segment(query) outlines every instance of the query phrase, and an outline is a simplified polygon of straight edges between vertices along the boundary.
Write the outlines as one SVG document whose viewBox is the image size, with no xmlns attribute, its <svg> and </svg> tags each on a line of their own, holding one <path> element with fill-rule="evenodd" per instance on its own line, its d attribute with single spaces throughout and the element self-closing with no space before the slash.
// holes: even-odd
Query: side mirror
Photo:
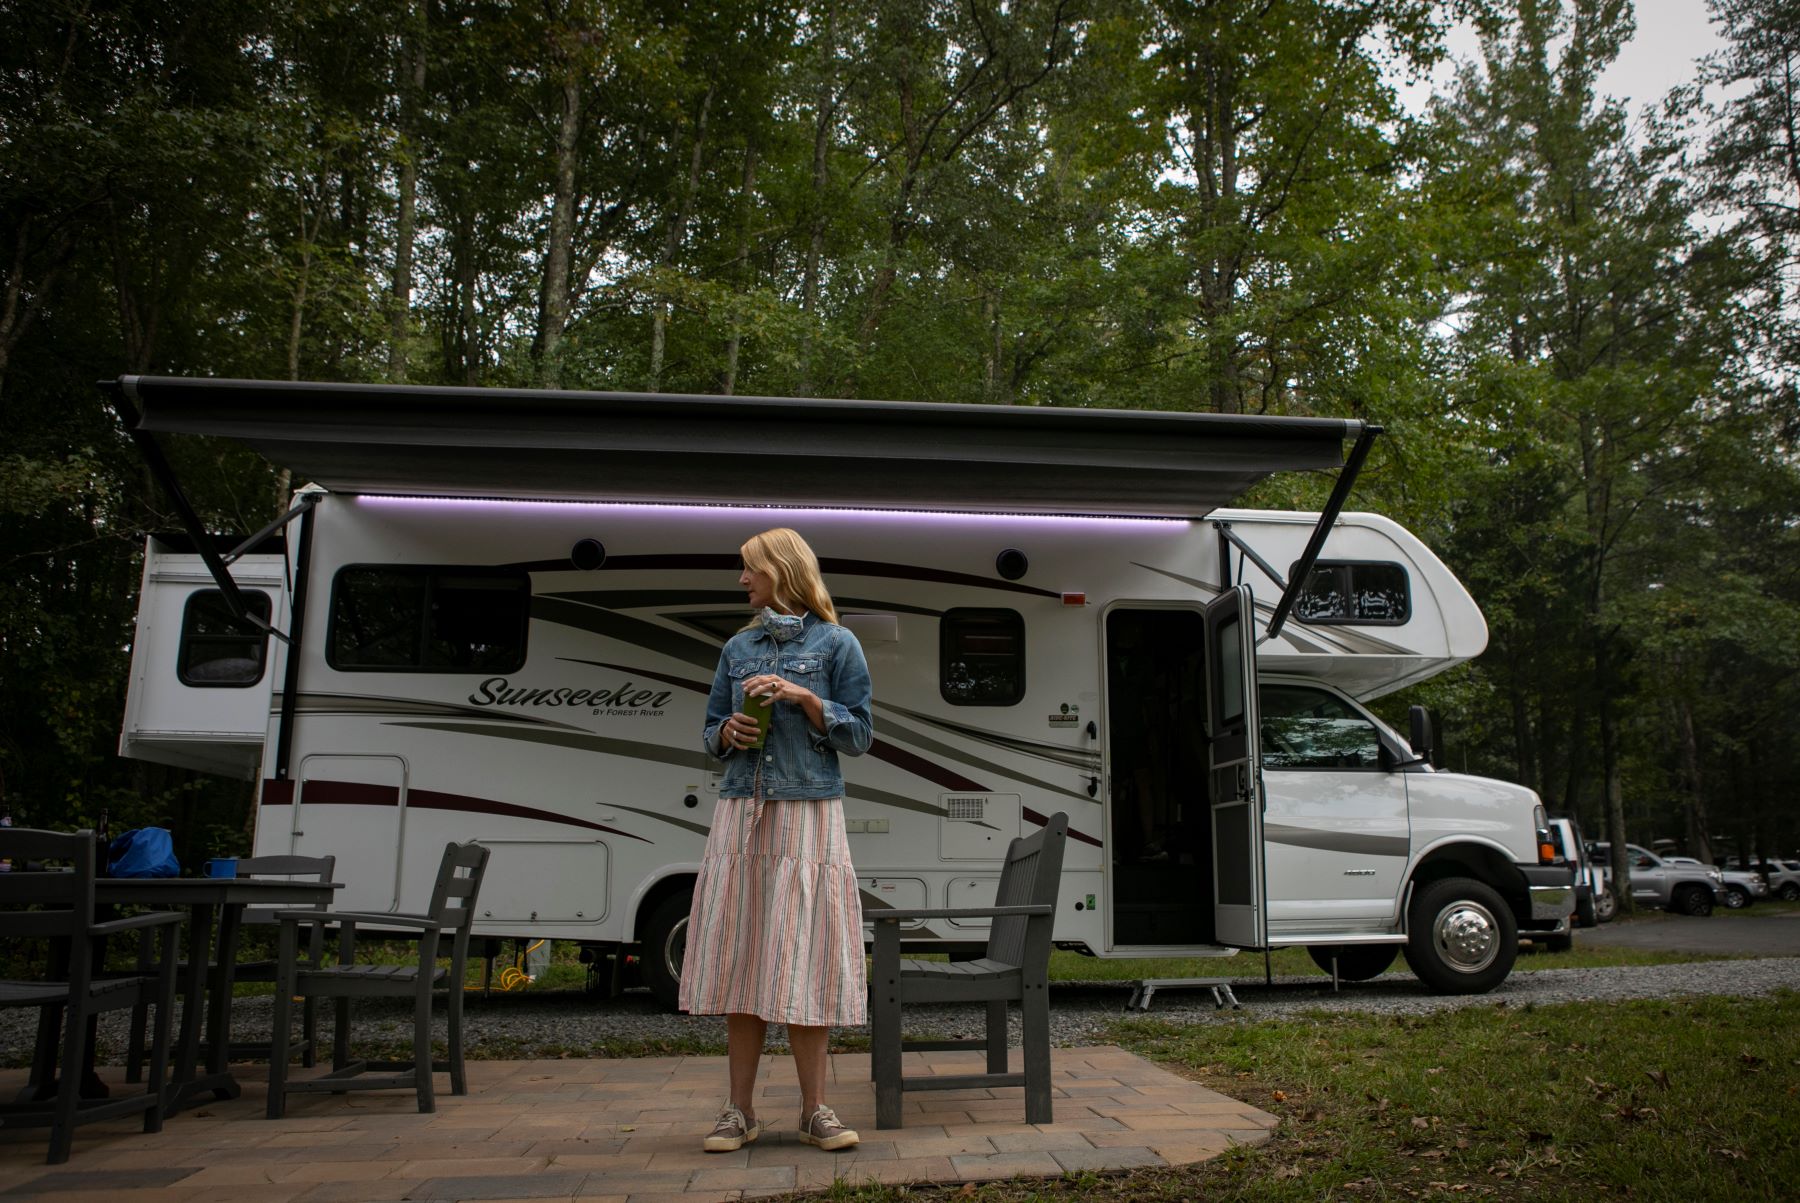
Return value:
<svg viewBox="0 0 1800 1203">
<path fill-rule="evenodd" d="M 1435 764 L 1435 750 L 1433 744 L 1433 732 L 1430 714 L 1424 706 L 1414 705 L 1409 708 L 1409 737 L 1413 752 L 1420 760 Z"/>
</svg>

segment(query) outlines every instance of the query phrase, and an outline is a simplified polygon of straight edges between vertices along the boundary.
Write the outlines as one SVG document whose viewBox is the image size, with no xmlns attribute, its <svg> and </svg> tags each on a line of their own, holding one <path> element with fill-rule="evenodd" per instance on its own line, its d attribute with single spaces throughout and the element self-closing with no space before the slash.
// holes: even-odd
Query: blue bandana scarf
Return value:
<svg viewBox="0 0 1800 1203">
<path fill-rule="evenodd" d="M 766 607 L 759 612 L 759 620 L 764 629 L 778 642 L 786 642 L 800 637 L 804 629 L 804 614 L 797 616 L 782 615 L 775 612 L 770 608 Z"/>
</svg>

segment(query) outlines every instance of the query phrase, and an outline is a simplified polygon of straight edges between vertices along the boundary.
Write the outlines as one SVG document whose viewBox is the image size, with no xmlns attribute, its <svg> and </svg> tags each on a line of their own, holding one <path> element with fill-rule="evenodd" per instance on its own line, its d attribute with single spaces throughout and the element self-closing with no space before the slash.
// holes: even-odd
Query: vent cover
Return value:
<svg viewBox="0 0 1800 1203">
<path fill-rule="evenodd" d="M 950 796 L 945 799 L 948 819 L 954 821 L 981 821 L 984 816 L 984 810 L 987 799 L 981 796 Z"/>
</svg>

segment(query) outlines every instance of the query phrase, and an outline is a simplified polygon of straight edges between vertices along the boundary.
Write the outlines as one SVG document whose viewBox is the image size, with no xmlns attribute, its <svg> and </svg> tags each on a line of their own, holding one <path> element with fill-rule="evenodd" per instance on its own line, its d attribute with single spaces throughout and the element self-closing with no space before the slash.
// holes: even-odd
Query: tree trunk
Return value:
<svg viewBox="0 0 1800 1203">
<path fill-rule="evenodd" d="M 826 69 L 822 70 L 816 98 L 811 181 L 811 218 L 801 286 L 801 311 L 806 320 L 803 328 L 796 396 L 811 397 L 813 389 L 812 369 L 815 346 L 814 318 L 816 310 L 827 213 L 826 194 L 829 181 L 829 158 L 836 107 L 832 85 L 834 77 L 836 5 L 827 7 L 823 41 L 823 55 Z"/>
<path fill-rule="evenodd" d="M 1691 706 L 1686 698 L 1677 698 L 1675 703 L 1683 772 L 1688 795 L 1684 809 L 1686 813 L 1686 830 L 1690 853 L 1706 864 L 1714 863 L 1709 829 L 1710 823 L 1705 797 L 1702 766 Z"/>
<path fill-rule="evenodd" d="M 711 103 L 717 84 L 709 86 L 703 97 L 699 112 L 684 193 L 676 214 L 667 231 L 659 265 L 666 267 L 672 265 L 683 241 L 697 191 Z M 659 392 L 664 359 L 668 310 L 666 302 L 658 300 L 653 312 L 648 388 L 650 392 Z"/>
<path fill-rule="evenodd" d="M 561 388 L 562 345 L 570 315 L 570 271 L 572 262 L 575 207 L 575 177 L 582 117 L 581 67 L 572 60 L 565 64 L 561 92 L 561 114 L 554 152 L 555 176 L 549 233 L 540 296 L 539 328 L 536 343 L 538 385 L 547 388 Z"/>
<path fill-rule="evenodd" d="M 427 68 L 426 40 L 428 13 L 426 0 L 415 0 L 402 40 L 398 210 L 396 220 L 395 252 L 389 309 L 388 381 L 403 384 L 408 375 L 407 350 L 413 276 L 418 160 L 423 148 L 419 119 Z"/>
<path fill-rule="evenodd" d="M 754 213 L 754 194 L 758 157 L 757 147 L 752 143 L 746 147 L 741 194 L 741 212 L 736 260 L 740 277 L 740 296 L 747 291 L 752 279 L 750 267 L 750 236 Z M 741 318 L 734 316 L 726 348 L 724 370 L 721 382 L 722 394 L 729 396 L 734 394 L 738 370 L 742 325 Z"/>
</svg>

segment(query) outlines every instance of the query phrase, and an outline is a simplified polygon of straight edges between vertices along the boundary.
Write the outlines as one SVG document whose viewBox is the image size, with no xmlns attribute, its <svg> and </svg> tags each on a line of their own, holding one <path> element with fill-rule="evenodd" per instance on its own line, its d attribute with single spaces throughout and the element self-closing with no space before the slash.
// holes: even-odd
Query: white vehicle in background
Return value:
<svg viewBox="0 0 1800 1203">
<path fill-rule="evenodd" d="M 1697 863 L 1685 864 L 1663 858 L 1635 844 L 1628 844 L 1626 848 L 1630 890 L 1635 904 L 1695 916 L 1711 915 L 1715 906 L 1722 902 L 1723 878 L 1719 871 Z M 1610 845 L 1600 841 L 1589 846 L 1589 858 L 1604 866 L 1610 865 Z"/>
<path fill-rule="evenodd" d="M 1745 909 L 1758 900 L 1767 898 L 1770 893 L 1769 883 L 1755 871 L 1728 868 L 1706 864 L 1693 857 L 1681 856 L 1665 857 L 1671 864 L 1687 865 L 1719 873 L 1721 877 L 1720 902 L 1729 909 Z"/>
<path fill-rule="evenodd" d="M 1772 859 L 1747 862 L 1738 857 L 1730 857 L 1723 862 L 1722 869 L 1726 871 L 1741 871 L 1755 873 L 1767 884 L 1768 895 L 1786 901 L 1800 900 L 1800 861 L 1787 861 Z"/>
<path fill-rule="evenodd" d="M 990 905 L 1007 843 L 1065 810 L 1071 820 L 1054 940 L 1100 958 L 1231 956 L 1237 951 L 1302 945 L 1356 979 L 1382 972 L 1403 948 L 1415 973 L 1440 992 L 1487 991 L 1511 971 L 1520 930 L 1549 931 L 1571 911 L 1572 882 L 1530 789 L 1433 768 L 1422 711 L 1405 739 L 1369 714 L 1365 702 L 1464 662 L 1486 646 L 1486 626 L 1470 594 L 1417 538 L 1390 520 L 1341 508 L 1374 431 L 1356 422 L 1096 410 L 125 378 L 108 387 L 123 420 L 191 528 L 147 546 L 122 754 L 258 780 L 255 853 L 335 853 L 347 908 L 418 910 L 445 841 L 478 839 L 492 848 L 475 934 L 578 942 L 594 957 L 638 951 L 658 998 L 675 998 L 689 905 L 720 775 L 697 741 L 719 646 L 746 621 L 737 548 L 755 531 L 791 524 L 816 548 L 842 617 L 864 646 L 875 683 L 875 745 L 846 763 L 846 826 L 866 909 Z M 156 434 L 232 436 L 307 480 L 287 527 L 247 539 L 230 558 L 190 516 Z M 1270 472 L 1344 467 L 1323 515 L 1221 508 Z M 906 932 L 911 947 L 950 951 L 983 941 L 986 921 L 927 920 Z"/>
</svg>

